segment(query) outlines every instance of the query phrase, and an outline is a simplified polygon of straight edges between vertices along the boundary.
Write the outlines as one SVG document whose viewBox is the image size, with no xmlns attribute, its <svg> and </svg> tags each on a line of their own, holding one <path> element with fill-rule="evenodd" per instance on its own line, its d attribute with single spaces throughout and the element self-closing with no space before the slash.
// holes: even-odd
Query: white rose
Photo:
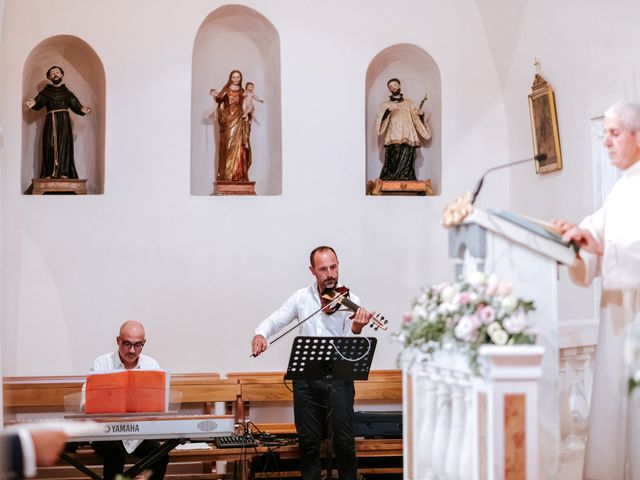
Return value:
<svg viewBox="0 0 640 480">
<path fill-rule="evenodd" d="M 456 337 L 460 340 L 467 342 L 473 341 L 475 337 L 476 331 L 475 325 L 471 318 L 467 316 L 462 317 L 454 329 L 454 333 Z"/>
<path fill-rule="evenodd" d="M 485 282 L 486 278 L 486 276 L 483 272 L 475 271 L 470 274 L 468 278 L 468 282 L 472 285 L 476 286 L 481 284 Z"/>
<path fill-rule="evenodd" d="M 517 300 L 514 295 L 508 295 L 503 298 L 501 303 L 502 307 L 503 308 L 508 312 L 512 311 L 516 308 L 517 304 Z"/>
<path fill-rule="evenodd" d="M 446 315 L 447 314 L 455 312 L 457 308 L 454 304 L 450 303 L 443 303 L 437 308 L 438 313 Z"/>
<path fill-rule="evenodd" d="M 636 383 L 640 383 L 640 370 L 636 370 L 636 371 L 633 376 L 633 378 Z"/>
<path fill-rule="evenodd" d="M 427 312 L 425 306 L 421 304 L 416 304 L 413 309 L 411 315 L 414 319 L 426 320 L 427 316 Z"/>
<path fill-rule="evenodd" d="M 451 286 L 446 286 L 442 291 L 440 295 L 441 298 L 443 302 L 447 302 L 451 300 L 453 297 L 455 293 L 454 288 Z"/>
<path fill-rule="evenodd" d="M 431 311 L 429 314 L 428 319 L 427 319 L 429 323 L 435 323 L 438 317 L 438 313 L 435 311 Z"/>
<path fill-rule="evenodd" d="M 493 342 L 497 345 L 505 345 L 507 342 L 509 337 L 508 334 L 504 330 L 500 329 L 501 330 L 497 330 L 491 335 L 490 336 Z"/>
<path fill-rule="evenodd" d="M 490 323 L 487 328 L 487 333 L 488 333 L 490 337 L 497 331 L 502 329 L 500 325 L 497 321 L 493 321 L 495 322 Z"/>
<path fill-rule="evenodd" d="M 503 321 L 503 325 L 506 331 L 513 334 L 522 332 L 526 328 L 527 322 L 526 315 L 520 309 L 518 311 Z"/>
</svg>

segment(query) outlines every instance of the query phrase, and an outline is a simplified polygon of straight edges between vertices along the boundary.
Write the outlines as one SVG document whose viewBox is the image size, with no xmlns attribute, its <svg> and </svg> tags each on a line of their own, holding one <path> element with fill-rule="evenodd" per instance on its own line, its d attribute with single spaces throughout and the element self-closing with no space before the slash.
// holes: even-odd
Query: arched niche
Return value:
<svg viewBox="0 0 640 480">
<path fill-rule="evenodd" d="M 79 177 L 87 179 L 87 194 L 104 194 L 105 108 L 105 99 L 106 83 L 103 64 L 93 49 L 85 42 L 78 37 L 67 35 L 58 35 L 44 40 L 31 51 L 24 65 L 22 86 L 23 100 L 33 98 L 49 83 L 46 77 L 47 70 L 54 65 L 60 66 L 64 71 L 63 82 L 84 106 L 91 106 L 92 114 L 80 116 L 70 112 L 73 128 L 75 164 Z M 42 130 L 46 113 L 46 108 L 37 111 L 25 109 L 23 114 L 22 139 L 21 188 L 23 192 L 27 191 L 33 179 L 39 177 L 42 160 Z"/>
<path fill-rule="evenodd" d="M 191 159 L 190 191 L 192 195 L 208 195 L 212 193 L 217 163 L 218 124 L 214 116 L 216 105 L 209 92 L 212 88 L 219 90 L 225 85 L 232 70 L 237 69 L 243 73 L 243 88 L 248 80 L 255 84 L 255 94 L 265 102 L 255 104 L 255 114 L 251 132 L 252 165 L 249 171 L 249 179 L 255 182 L 256 193 L 260 195 L 279 195 L 282 190 L 282 175 L 280 45 L 279 35 L 274 27 L 264 16 L 252 9 L 236 5 L 228 5 L 219 8 L 209 14 L 200 27 L 194 43 L 192 63 Z"/>
<path fill-rule="evenodd" d="M 432 135 L 430 140 L 417 149 L 415 161 L 416 177 L 421 180 L 431 179 L 435 194 L 439 195 L 441 191 L 442 165 L 441 156 L 442 135 L 441 106 L 441 81 L 439 69 L 433 58 L 425 51 L 416 45 L 408 44 L 399 44 L 388 47 L 376 55 L 370 63 L 366 75 L 365 93 L 366 97 L 366 144 L 367 164 L 366 168 L 367 182 L 378 178 L 384 162 L 384 146 L 382 137 L 378 137 L 375 126 L 378 108 L 382 102 L 388 99 L 389 94 L 387 83 L 390 78 L 398 78 L 401 82 L 402 94 L 418 105 L 427 93 L 429 99 L 424 105 Z"/>
</svg>

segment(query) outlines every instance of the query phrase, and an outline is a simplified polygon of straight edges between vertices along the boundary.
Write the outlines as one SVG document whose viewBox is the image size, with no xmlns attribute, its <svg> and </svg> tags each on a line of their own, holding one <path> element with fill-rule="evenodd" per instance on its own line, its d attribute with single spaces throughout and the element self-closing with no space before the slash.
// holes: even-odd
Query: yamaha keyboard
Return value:
<svg viewBox="0 0 640 480">
<path fill-rule="evenodd" d="M 66 416 L 67 419 L 82 420 L 90 420 L 96 423 L 99 428 L 93 430 L 97 433 L 72 435 L 69 441 L 73 442 L 136 439 L 210 439 L 220 436 L 228 436 L 233 434 L 234 428 L 234 417 L 230 415 L 186 415 L 164 414 L 131 414 L 125 415 L 119 414 L 117 415 L 80 415 Z"/>
</svg>

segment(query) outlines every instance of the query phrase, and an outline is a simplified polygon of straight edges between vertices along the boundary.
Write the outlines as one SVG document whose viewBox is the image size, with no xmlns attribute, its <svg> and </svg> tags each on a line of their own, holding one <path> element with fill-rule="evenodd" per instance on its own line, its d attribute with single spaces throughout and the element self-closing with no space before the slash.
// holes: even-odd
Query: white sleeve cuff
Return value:
<svg viewBox="0 0 640 480">
<path fill-rule="evenodd" d="M 29 431 L 25 429 L 20 428 L 16 430 L 20 439 L 23 459 L 23 472 L 26 477 L 30 477 L 35 476 L 37 470 L 36 463 L 36 456 L 34 444 Z"/>
</svg>

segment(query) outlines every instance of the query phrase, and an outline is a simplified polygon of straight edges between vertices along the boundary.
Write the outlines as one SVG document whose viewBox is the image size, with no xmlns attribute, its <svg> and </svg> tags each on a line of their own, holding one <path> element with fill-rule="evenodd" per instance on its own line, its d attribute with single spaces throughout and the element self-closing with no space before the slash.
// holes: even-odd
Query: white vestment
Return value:
<svg viewBox="0 0 640 480">
<path fill-rule="evenodd" d="M 411 100 L 405 99 L 399 102 L 386 101 L 381 104 L 377 112 L 376 125 L 376 131 L 379 136 L 384 134 L 384 145 L 399 144 L 406 144 L 415 147 L 419 147 L 421 143 L 420 137 L 428 141 L 431 137 L 431 132 L 426 120 L 421 119 L 417 109 Z M 388 110 L 390 114 L 384 116 Z"/>
<path fill-rule="evenodd" d="M 583 220 L 581 227 L 588 229 L 604 246 L 604 255 L 601 257 L 584 252 L 579 253 L 585 262 L 585 272 L 577 273 L 575 266 L 571 274 L 577 282 L 588 286 L 596 275 L 602 276 L 602 295 L 600 321 L 587 448 L 585 458 L 584 478 L 590 480 L 617 480 L 640 479 L 640 471 L 632 464 L 637 462 L 632 458 L 639 455 L 636 431 L 640 431 L 640 425 L 632 425 L 631 418 L 640 419 L 637 411 L 640 406 L 637 401 L 639 391 L 635 390 L 632 398 L 628 393 L 629 380 L 640 367 L 640 220 L 638 212 L 640 205 L 640 160 L 624 171 L 622 177 L 614 186 L 601 209 Z"/>
</svg>

